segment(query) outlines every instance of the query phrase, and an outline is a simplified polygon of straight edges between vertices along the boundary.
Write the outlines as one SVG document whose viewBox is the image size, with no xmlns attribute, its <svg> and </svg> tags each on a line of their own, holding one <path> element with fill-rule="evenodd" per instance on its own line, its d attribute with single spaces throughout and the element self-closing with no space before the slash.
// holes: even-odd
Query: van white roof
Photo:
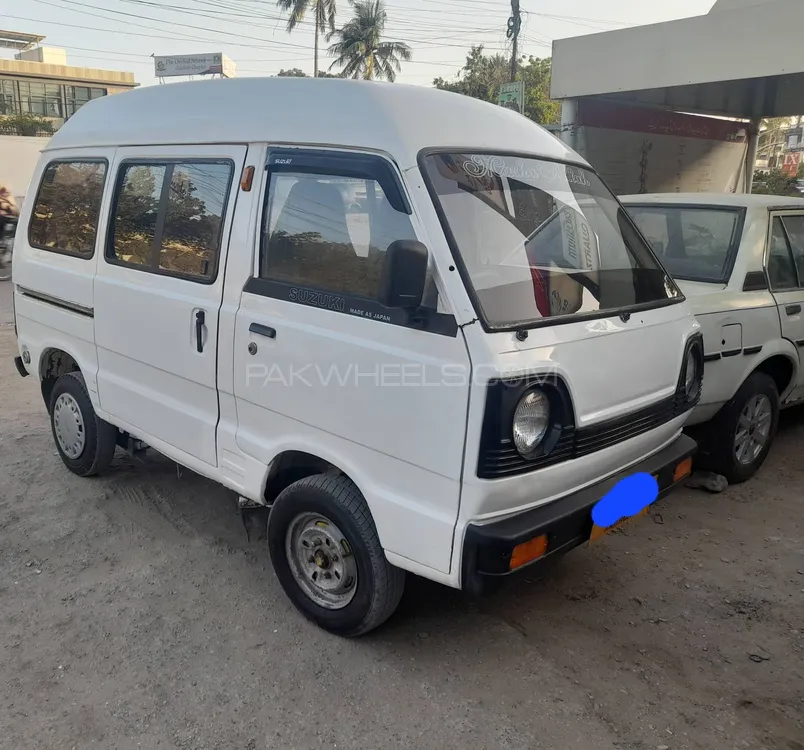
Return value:
<svg viewBox="0 0 804 750">
<path fill-rule="evenodd" d="M 209 80 L 149 86 L 91 101 L 69 119 L 48 143 L 47 150 L 88 147 L 158 144 L 228 143 L 268 142 L 278 144 L 296 143 L 352 147 L 388 152 L 404 170 L 414 165 L 419 150 L 432 147 L 516 152 L 585 164 L 584 160 L 543 128 L 515 112 L 471 98 L 426 87 L 350 80 L 277 77 Z"/>
</svg>

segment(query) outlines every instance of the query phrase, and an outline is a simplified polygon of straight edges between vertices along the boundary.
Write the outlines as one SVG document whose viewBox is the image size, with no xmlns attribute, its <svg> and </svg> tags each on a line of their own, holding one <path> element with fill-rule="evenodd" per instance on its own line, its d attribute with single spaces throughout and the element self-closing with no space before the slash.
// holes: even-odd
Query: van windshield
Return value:
<svg viewBox="0 0 804 750">
<path fill-rule="evenodd" d="M 432 153 L 423 158 L 424 172 L 441 212 L 444 225 L 486 324 L 492 328 L 525 327 L 562 316 L 602 316 L 621 313 L 631 308 L 659 306 L 682 300 L 681 294 L 618 203 L 594 172 L 577 166 L 525 157 L 471 153 Z"/>
</svg>

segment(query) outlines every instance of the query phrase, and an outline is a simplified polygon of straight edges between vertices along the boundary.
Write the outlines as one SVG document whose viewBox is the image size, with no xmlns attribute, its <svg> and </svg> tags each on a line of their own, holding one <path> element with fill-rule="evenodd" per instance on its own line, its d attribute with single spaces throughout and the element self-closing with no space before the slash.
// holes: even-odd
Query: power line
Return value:
<svg viewBox="0 0 804 750">
<path fill-rule="evenodd" d="M 307 58 L 308 45 L 259 37 L 180 22 L 101 7 L 76 0 L 62 0 L 66 4 L 136 19 L 137 23 L 125 22 L 152 33 L 141 33 L 127 29 L 120 30 L 65 23 L 58 23 L 62 26 L 135 37 L 221 44 L 250 49 L 272 50 L 287 56 L 282 59 L 251 59 L 238 57 L 238 62 L 264 62 L 274 64 L 295 62 Z M 265 24 L 221 18 L 227 14 L 243 18 L 262 18 L 266 20 L 285 20 L 281 16 L 241 13 L 246 8 L 212 0 L 189 0 L 209 7 L 203 8 L 142 0 L 120 0 L 128 3 L 160 9 L 167 13 L 176 13 L 248 25 L 254 27 L 271 28 Z M 417 30 L 434 31 L 433 25 L 426 23 L 419 24 L 406 18 L 401 21 L 389 20 L 389 27 L 400 27 L 402 36 L 414 46 L 462 48 L 466 49 L 478 43 L 474 40 L 465 45 L 457 43 L 449 44 L 443 40 L 490 33 L 494 28 L 465 27 L 461 29 L 450 23 L 453 34 L 419 38 Z M 120 23 L 119 19 L 84 10 L 61 6 L 46 0 L 33 0 L 44 5 Z M 464 64 L 464 60 L 452 62 L 415 59 L 409 62 L 415 64 L 459 68 Z M 442 0 L 456 8 L 482 4 L 488 8 L 488 4 L 479 0 Z M 226 38 L 210 38 L 171 30 L 177 26 L 202 31 Z M 423 8 L 425 12 L 452 14 L 453 10 Z M 482 45 L 487 50 L 508 50 L 507 46 L 496 46 L 487 43 Z M 131 53 L 83 48 L 87 50 L 140 57 Z M 16 16 L 8 16 L 14 19 L 39 22 L 39 19 Z M 288 48 L 299 51 L 298 57 L 289 57 Z M 170 25 L 171 35 L 167 36 L 155 32 L 161 32 Z M 528 41 L 541 46 L 548 46 L 528 36 Z M 141 23 L 143 20 L 155 21 L 159 26 Z M 471 6 L 471 11 L 475 16 L 479 9 Z M 260 44 L 232 40 L 254 40 Z M 244 72 L 250 69 L 241 68 Z"/>
<path fill-rule="evenodd" d="M 538 12 L 529 12 L 533 15 L 559 20 L 568 21 L 583 21 L 593 23 L 626 27 L 634 26 L 635 24 L 626 22 L 602 19 L 598 19 L 575 16 L 542 13 Z"/>
<path fill-rule="evenodd" d="M 240 62 L 252 63 L 268 63 L 272 64 L 287 63 L 297 63 L 302 60 L 307 60 L 310 55 L 300 55 L 299 57 L 279 59 L 255 58 L 239 58 L 237 62 L 239 71 L 248 72 L 256 72 L 265 74 L 265 71 L 240 67 Z M 151 55 L 140 54 L 136 53 L 126 53 L 113 50 L 107 50 L 95 48 L 76 47 L 69 45 L 58 45 L 67 49 L 95 52 L 112 55 L 122 55 L 140 58 L 144 61 L 153 59 Z M 463 65 L 464 61 L 437 62 L 410 60 L 405 63 L 414 63 L 454 67 Z M 90 59 L 107 59 L 105 58 L 95 58 L 81 55 Z M 129 62 L 124 59 L 123 62 Z"/>
<path fill-rule="evenodd" d="M 145 16 L 108 9 L 102 9 L 96 6 L 74 0 L 62 0 L 62 2 L 72 5 L 93 9 L 137 19 L 155 21 L 159 23 L 168 23 L 192 29 L 198 29 L 212 33 L 230 35 L 230 33 L 184 23 L 178 23 L 164 19 Z M 258 37 L 236 34 L 238 38 L 258 40 L 267 45 L 276 45 L 307 50 L 307 45 L 302 45 L 274 40 L 264 40 Z M 84 10 L 73 10 L 75 12 L 100 18 L 104 20 L 117 20 L 106 16 Z M 124 0 L 124 1 L 151 6 L 160 5 L 146 0 Z M 487 30 L 473 28 L 459 33 L 458 36 L 465 34 L 483 33 Z M 408 34 L 408 38 L 411 42 L 418 43 L 432 44 L 430 40 L 424 40 L 416 39 L 414 35 Z M 202 41 L 217 42 L 218 40 L 210 39 L 200 40 L 185 34 L 181 34 L 187 41 Z M 264 28 L 271 28 L 265 25 L 240 21 L 229 21 L 233 23 L 239 23 L 251 26 L 260 26 Z M 162 30 L 149 24 L 138 23 L 139 27 L 149 29 Z M 54 7 L 60 7 L 45 0 L 33 0 L 37 2 Z M 463 47 L 464 45 L 452 44 L 442 44 L 434 46 L 446 46 Z M 246 45 L 226 40 L 228 43 L 246 47 L 255 45 Z M 420 28 L 432 31 L 432 25 L 425 25 Z M 191 10 L 190 15 L 208 17 Z M 182 10 L 184 6 L 171 6 Z"/>
<path fill-rule="evenodd" d="M 159 23 L 167 23 L 164 19 L 156 18 L 107 9 L 73 0 L 62 0 L 62 2 L 69 4 L 103 11 L 141 20 L 150 20 Z M 288 42 L 270 42 L 262 38 L 243 34 L 235 34 L 236 38 L 258 41 L 264 44 L 280 44 L 287 46 L 306 48 L 304 45 L 300 45 Z M 215 30 L 204 27 L 183 23 L 169 22 L 174 26 L 179 26 L 195 30 L 217 33 L 229 34 L 229 32 L 219 32 Z M 108 17 L 87 11 L 82 10 L 74 12 L 101 18 L 105 20 L 116 20 Z M 58 8 L 62 6 L 51 3 L 46 0 L 33 0 L 36 2 Z M 136 24 L 143 28 L 154 28 L 154 27 L 142 24 Z M 206 40 L 209 41 L 218 41 L 216 40 Z"/>
</svg>

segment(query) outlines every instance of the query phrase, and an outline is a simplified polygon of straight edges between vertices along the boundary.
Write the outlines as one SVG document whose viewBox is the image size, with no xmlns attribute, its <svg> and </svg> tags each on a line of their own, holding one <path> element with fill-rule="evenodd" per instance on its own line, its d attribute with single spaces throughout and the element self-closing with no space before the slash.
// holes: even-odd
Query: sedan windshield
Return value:
<svg viewBox="0 0 804 750">
<path fill-rule="evenodd" d="M 593 171 L 576 166 L 524 157 L 461 153 L 435 153 L 424 157 L 424 171 L 442 213 L 444 224 L 485 322 L 494 329 L 534 325 L 555 317 L 580 315 L 598 317 L 624 312 L 630 308 L 658 306 L 682 299 L 680 293 L 634 227 L 620 205 Z"/>
</svg>

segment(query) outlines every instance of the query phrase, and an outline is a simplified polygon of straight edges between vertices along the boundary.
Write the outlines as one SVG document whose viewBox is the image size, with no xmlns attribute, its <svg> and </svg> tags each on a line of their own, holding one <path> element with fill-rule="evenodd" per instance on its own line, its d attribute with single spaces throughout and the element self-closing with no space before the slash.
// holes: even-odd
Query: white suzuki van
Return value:
<svg viewBox="0 0 804 750">
<path fill-rule="evenodd" d="M 293 603 L 324 628 L 345 635 L 362 634 L 384 621 L 399 603 L 406 571 L 471 591 L 599 536 L 590 509 L 621 479 L 640 471 L 655 475 L 662 494 L 687 476 L 695 443 L 680 431 L 701 390 L 702 349 L 697 325 L 679 291 L 615 198 L 583 160 L 534 123 L 511 111 L 439 90 L 343 80 L 256 78 L 155 86 L 91 102 L 51 138 L 38 166 L 18 226 L 13 274 L 19 372 L 39 379 L 59 454 L 69 470 L 86 477 L 108 468 L 116 446 L 149 447 L 231 489 L 252 506 L 270 508 L 267 537 L 278 578 Z"/>
</svg>

